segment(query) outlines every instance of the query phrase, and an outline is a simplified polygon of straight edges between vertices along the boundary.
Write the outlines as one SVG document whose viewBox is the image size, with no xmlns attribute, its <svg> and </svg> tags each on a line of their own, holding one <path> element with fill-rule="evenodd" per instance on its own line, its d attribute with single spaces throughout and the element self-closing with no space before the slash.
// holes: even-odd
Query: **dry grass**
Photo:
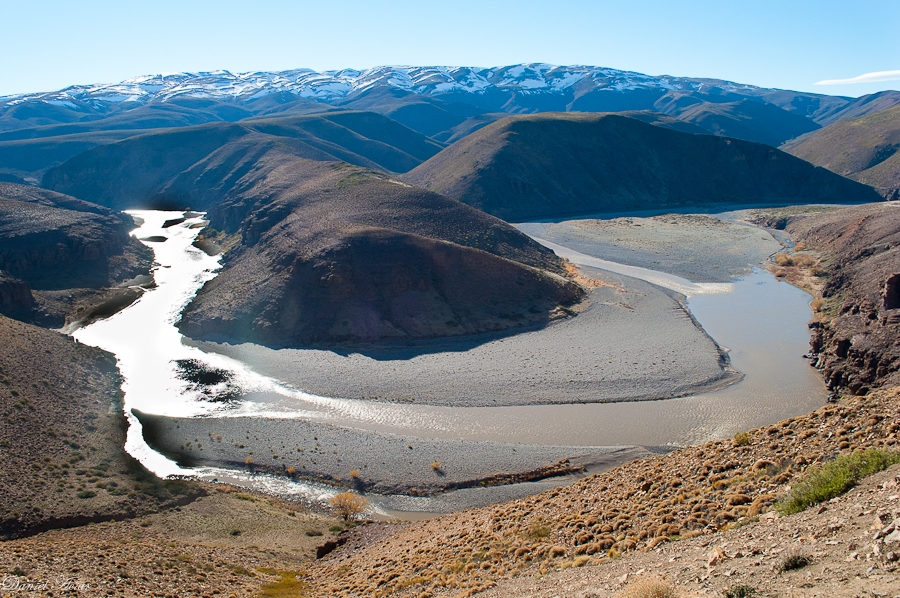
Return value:
<svg viewBox="0 0 900 598">
<path fill-rule="evenodd" d="M 660 577 L 652 576 L 640 577 L 628 584 L 623 590 L 616 594 L 617 598 L 682 598 L 682 594 L 676 590 L 673 585 Z"/>
<path fill-rule="evenodd" d="M 307 585 L 302 579 L 298 578 L 305 574 L 292 572 L 277 573 L 278 577 L 276 581 L 263 586 L 261 596 L 264 598 L 299 598 L 306 595 L 304 591 Z"/>
</svg>

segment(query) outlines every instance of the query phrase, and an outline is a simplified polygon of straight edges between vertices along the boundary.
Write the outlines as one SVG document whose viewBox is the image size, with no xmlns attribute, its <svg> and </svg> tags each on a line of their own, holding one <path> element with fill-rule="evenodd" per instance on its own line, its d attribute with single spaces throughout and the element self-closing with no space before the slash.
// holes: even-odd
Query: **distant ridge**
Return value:
<svg viewBox="0 0 900 598">
<path fill-rule="evenodd" d="M 706 133 L 777 145 L 842 118 L 872 113 L 900 104 L 900 91 L 887 91 L 855 98 L 773 89 L 710 78 L 657 76 L 596 66 L 556 66 L 537 62 L 499 67 L 382 66 L 364 70 L 347 69 L 321 72 L 301 68 L 288 71 L 235 73 L 227 71 L 146 75 L 115 83 L 71 86 L 61 90 L 0 97 L 0 175 L 9 180 L 37 183 L 46 170 L 87 149 L 153 130 L 350 110 L 376 112 L 441 143 L 452 143 L 507 115 L 549 112 L 652 112 L 693 124 Z"/>
<path fill-rule="evenodd" d="M 785 151 L 812 163 L 874 187 L 888 199 L 900 199 L 900 105 L 894 107 L 855 118 L 844 119 L 784 146 Z"/>
<path fill-rule="evenodd" d="M 689 205 L 753 202 L 758 203 L 880 201 L 875 191 L 766 145 L 707 135 L 692 135 L 613 114 L 586 115 L 544 114 L 510 117 L 486 127 L 447 148 L 405 175 L 404 180 L 459 200 L 505 220 L 513 221 L 599 212 L 667 208 Z"/>
</svg>

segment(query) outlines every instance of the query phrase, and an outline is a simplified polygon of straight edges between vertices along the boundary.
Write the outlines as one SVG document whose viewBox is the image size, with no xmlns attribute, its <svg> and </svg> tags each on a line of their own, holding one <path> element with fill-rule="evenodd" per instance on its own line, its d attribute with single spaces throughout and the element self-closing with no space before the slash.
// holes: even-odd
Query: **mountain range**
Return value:
<svg viewBox="0 0 900 598">
<path fill-rule="evenodd" d="M 496 68 L 383 66 L 362 71 L 350 69 L 323 72 L 301 69 L 278 72 L 231 73 L 227 71 L 142 76 L 114 84 L 78 85 L 57 91 L 0 97 L 0 177 L 14 181 L 38 181 L 45 170 L 89 148 L 157 129 L 344 110 L 360 110 L 380 113 L 439 142 L 451 143 L 492 122 L 509 115 L 541 112 L 601 112 L 650 111 L 696 125 L 703 132 L 777 145 L 847 117 L 863 116 L 900 103 L 900 92 L 887 91 L 858 98 L 842 97 L 766 88 L 715 79 L 650 75 L 601 67 L 522 64 Z"/>
<path fill-rule="evenodd" d="M 566 314 L 585 295 L 556 256 L 503 221 L 602 212 L 741 202 L 872 202 L 881 199 L 876 190 L 776 149 L 783 140 L 796 138 L 791 151 L 847 123 L 891 116 L 900 91 L 855 99 L 767 89 L 717 80 L 651 76 L 594 67 L 555 67 L 531 64 L 496 69 L 384 67 L 367 71 L 256 73 L 235 75 L 225 72 L 142 77 L 114 85 L 76 86 L 62 91 L 0 98 L 0 176 L 4 176 L 10 222 L 19 223 L 0 236 L 12 248 L 26 237 L 48 256 L 60 242 L 74 247 L 68 273 L 94 268 L 93 253 L 77 253 L 77 239 L 106 235 L 100 256 L 112 255 L 110 274 L 80 288 L 91 288 L 79 310 L 111 309 L 103 288 L 123 285 L 147 262 L 127 243 L 114 211 L 136 208 L 195 209 L 207 211 L 211 226 L 200 246 L 208 250 L 226 249 L 221 274 L 202 289 L 183 314 L 182 331 L 193 337 L 219 336 L 281 346 L 461 335 L 539 325 Z M 62 302 L 82 280 L 44 290 L 50 271 L 20 272 L 6 265 L 3 282 L 8 314 L 34 313 L 35 305 L 53 315 L 54 326 L 80 321 L 75 304 Z M 42 212 L 30 228 L 14 215 Z M 878 156 L 890 154 L 891 137 L 875 149 Z M 39 229 L 39 220 L 60 224 L 49 233 Z M 36 192 L 44 204 L 21 203 Z M 809 160 L 818 165 L 825 159 L 813 151 Z M 863 147 L 872 140 L 865 135 L 855 137 Z M 116 307 L 129 299 L 116 292 Z"/>
</svg>

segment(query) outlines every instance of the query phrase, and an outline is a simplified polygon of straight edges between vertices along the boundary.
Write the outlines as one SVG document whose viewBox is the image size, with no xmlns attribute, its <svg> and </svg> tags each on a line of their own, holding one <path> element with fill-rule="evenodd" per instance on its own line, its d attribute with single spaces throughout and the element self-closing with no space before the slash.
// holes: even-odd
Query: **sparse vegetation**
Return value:
<svg viewBox="0 0 900 598">
<path fill-rule="evenodd" d="M 831 499 L 847 491 L 857 484 L 861 478 L 881 471 L 892 465 L 900 462 L 900 453 L 873 449 L 840 456 L 821 467 L 812 467 L 804 478 L 793 485 L 789 496 L 775 505 L 779 512 L 786 515 L 800 512 L 811 506 Z"/>
<path fill-rule="evenodd" d="M 347 491 L 337 494 L 330 499 L 329 503 L 339 516 L 345 521 L 349 521 L 358 517 L 365 512 L 369 502 L 366 498 L 352 492 Z"/>
</svg>

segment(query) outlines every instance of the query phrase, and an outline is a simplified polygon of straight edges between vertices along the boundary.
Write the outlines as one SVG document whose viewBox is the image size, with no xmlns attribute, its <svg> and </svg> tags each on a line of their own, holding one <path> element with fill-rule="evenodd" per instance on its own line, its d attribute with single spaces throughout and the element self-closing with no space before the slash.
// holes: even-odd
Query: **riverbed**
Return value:
<svg viewBox="0 0 900 598">
<path fill-rule="evenodd" d="M 191 474 L 317 497 L 331 493 L 330 487 L 263 476 L 218 466 L 252 450 L 254 463 L 271 471 L 302 466 L 293 445 L 289 461 L 281 448 L 309 440 L 310 426 L 324 426 L 350 439 L 327 477 L 350 483 L 349 471 L 376 458 L 370 445 L 354 454 L 352 447 L 370 437 L 384 439 L 382 478 L 391 478 L 390 464 L 414 442 L 395 442 L 399 437 L 417 438 L 437 448 L 419 456 L 405 486 L 434 482 L 436 460 L 445 468 L 479 459 L 491 470 L 490 455 L 498 447 L 516 459 L 495 465 L 533 470 L 572 453 L 594 472 L 641 454 L 637 446 L 657 450 L 698 443 L 808 412 L 824 402 L 824 386 L 802 357 L 808 344 L 809 295 L 756 268 L 737 280 L 696 282 L 670 273 L 607 261 L 540 237 L 541 226 L 519 226 L 605 284 L 593 291 L 589 309 L 577 317 L 523 334 L 447 341 L 405 349 L 387 356 L 372 347 L 351 351 L 276 350 L 245 344 L 184 342 L 175 325 L 182 309 L 201 285 L 215 275 L 219 262 L 190 244 L 204 223 L 200 215 L 163 228 L 164 223 L 182 218 L 182 213 L 134 212 L 143 222 L 135 234 L 155 250 L 158 266 L 154 273 L 157 286 L 125 311 L 73 333 L 78 340 L 116 353 L 124 379 L 125 405 L 130 424 L 127 450 L 159 475 Z M 236 429 L 245 421 L 265 431 L 265 440 L 252 444 L 248 427 L 245 447 L 216 457 L 192 453 L 196 467 L 184 468 L 148 447 L 132 410 L 178 418 L 201 417 L 215 443 L 213 430 Z M 408 510 L 451 510 L 537 491 L 547 486 L 518 484 L 512 487 L 456 491 L 460 500 L 393 497 L 382 504 Z M 193 361 L 224 374 L 217 389 L 191 383 L 178 366 Z M 757 253 L 773 245 L 765 238 Z M 167 454 L 178 453 L 177 438 Z M 549 445 L 545 455 L 534 445 Z"/>
</svg>

